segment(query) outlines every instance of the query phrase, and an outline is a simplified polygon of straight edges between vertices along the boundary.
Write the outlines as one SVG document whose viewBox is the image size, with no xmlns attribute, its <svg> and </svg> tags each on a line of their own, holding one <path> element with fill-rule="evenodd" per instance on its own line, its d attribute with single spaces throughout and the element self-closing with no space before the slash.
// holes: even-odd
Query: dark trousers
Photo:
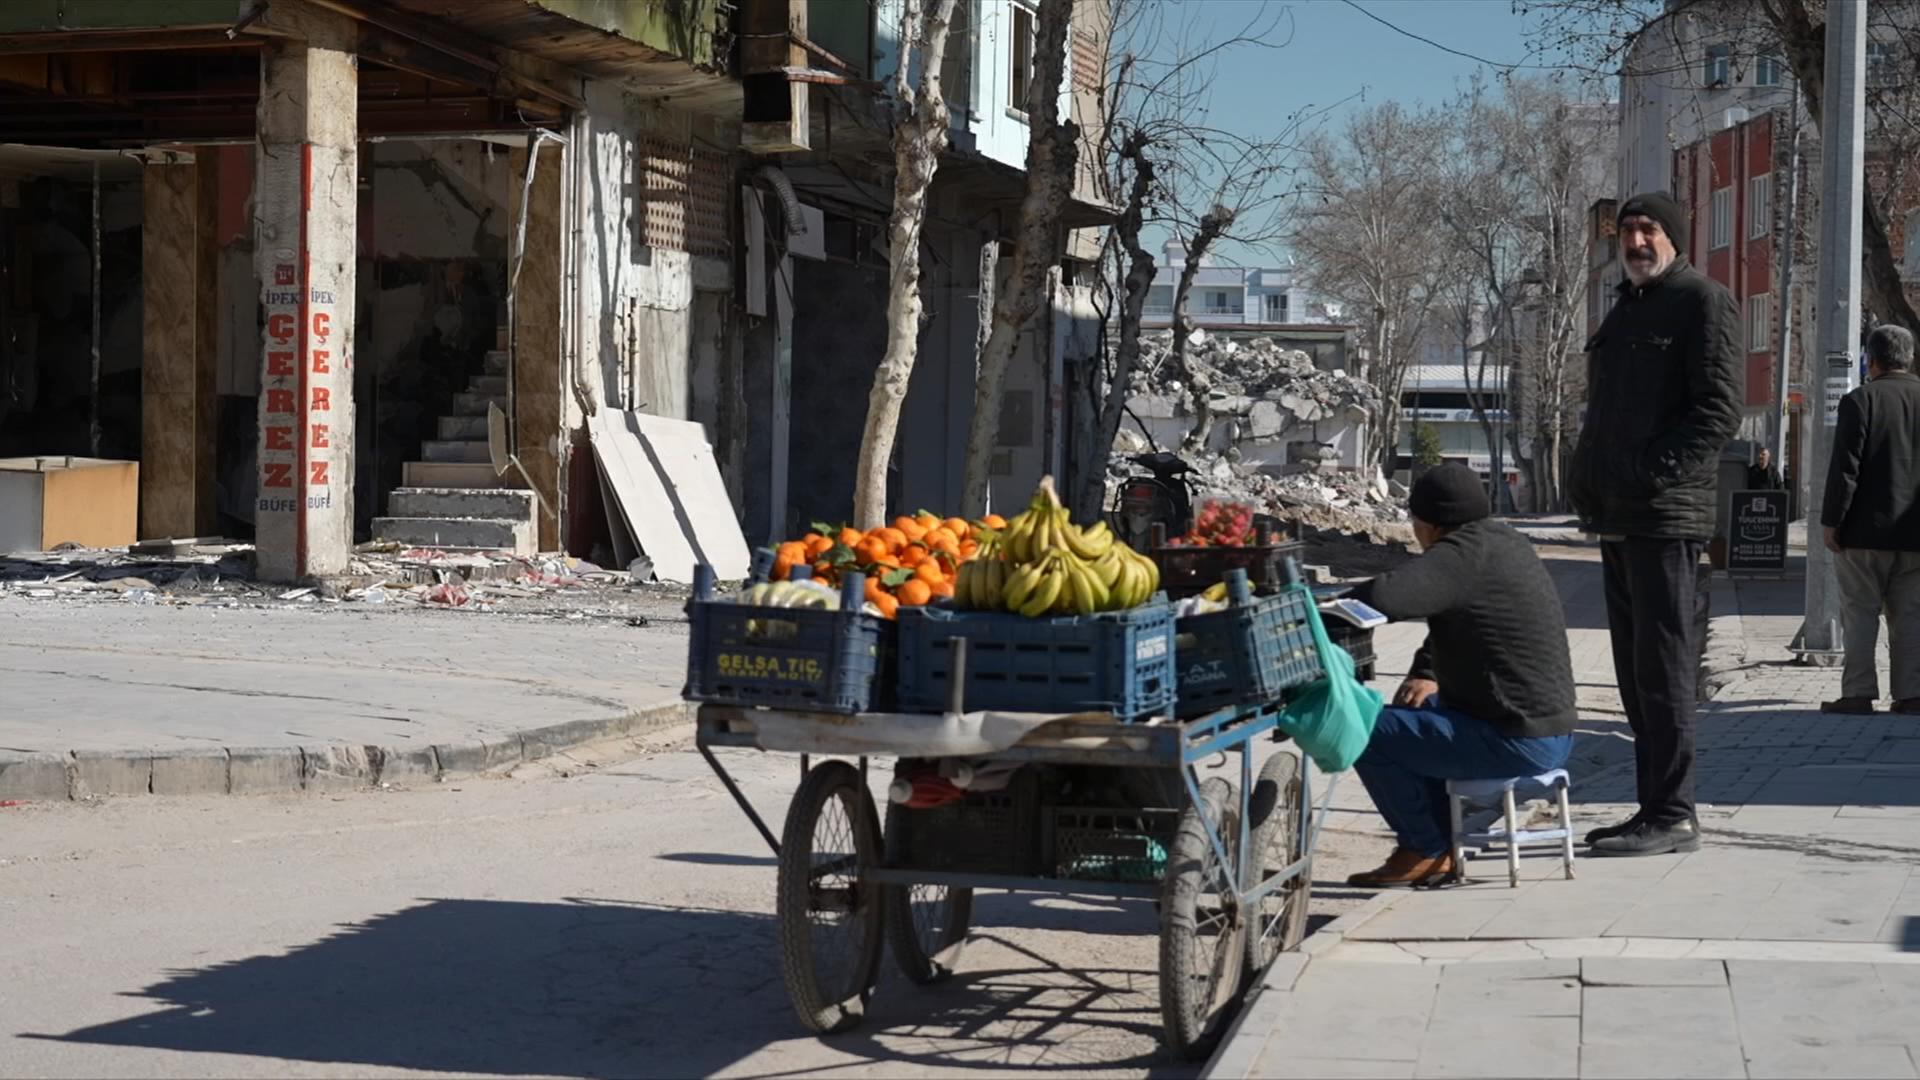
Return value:
<svg viewBox="0 0 1920 1080">
<path fill-rule="evenodd" d="M 1698 680 L 1703 638 L 1705 595 L 1699 592 L 1699 560 L 1705 545 L 1697 540 L 1630 537 L 1602 544 L 1606 606 L 1618 687 L 1635 741 L 1638 796 L 1642 814 L 1650 821 L 1668 825 L 1694 817 L 1695 732 Z"/>
<path fill-rule="evenodd" d="M 1422 708 L 1387 707 L 1381 711 L 1367 748 L 1353 767 L 1383 818 L 1394 831 L 1398 845 L 1429 857 L 1438 857 L 1451 851 L 1451 816 L 1445 785 L 1448 780 L 1492 779 L 1536 775 L 1564 766 L 1572 747 L 1572 736 L 1513 737 L 1501 734 L 1491 723 L 1445 706 L 1436 696 Z"/>
</svg>

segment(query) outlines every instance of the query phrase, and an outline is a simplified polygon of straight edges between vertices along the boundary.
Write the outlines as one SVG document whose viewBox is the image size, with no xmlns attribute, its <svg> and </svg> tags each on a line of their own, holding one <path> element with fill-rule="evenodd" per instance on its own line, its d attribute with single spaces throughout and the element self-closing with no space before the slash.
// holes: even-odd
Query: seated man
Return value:
<svg viewBox="0 0 1920 1080">
<path fill-rule="evenodd" d="M 1396 838 L 1398 846 L 1383 866 L 1348 879 L 1356 887 L 1395 887 L 1429 883 L 1454 873 L 1446 780 L 1485 779 L 1537 774 L 1563 766 L 1571 751 L 1576 701 L 1563 612 L 1553 582 L 1526 537 L 1493 518 L 1481 478 L 1463 465 L 1445 464 L 1426 473 L 1414 484 L 1409 501 L 1415 534 L 1424 554 L 1406 566 L 1365 583 L 1352 594 L 1393 620 L 1426 618 L 1429 633 L 1391 704 L 1382 709 L 1368 747 L 1354 768 Z"/>
</svg>

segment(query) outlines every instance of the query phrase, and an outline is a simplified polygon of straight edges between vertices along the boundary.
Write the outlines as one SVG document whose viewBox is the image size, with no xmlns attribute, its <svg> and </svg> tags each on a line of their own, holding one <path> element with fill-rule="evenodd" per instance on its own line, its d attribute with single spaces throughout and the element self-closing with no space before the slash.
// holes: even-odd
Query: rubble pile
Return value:
<svg viewBox="0 0 1920 1080">
<path fill-rule="evenodd" d="M 1372 384 L 1343 372 L 1319 369 L 1307 352 L 1282 348 L 1268 337 L 1238 341 L 1196 330 L 1188 337 L 1186 364 L 1210 377 L 1213 391 L 1210 403 L 1217 420 L 1232 416 L 1258 437 L 1277 435 L 1293 421 L 1310 423 L 1341 418 L 1359 422 L 1378 412 L 1381 395 Z M 1140 362 L 1134 373 L 1131 390 L 1134 395 L 1165 394 L 1179 396 L 1183 389 L 1169 364 L 1173 341 L 1171 332 L 1142 335 Z"/>
<path fill-rule="evenodd" d="M 1290 525 L 1379 544 L 1398 545 L 1411 539 L 1403 491 L 1378 472 L 1337 469 L 1331 447 L 1313 442 L 1313 425 L 1362 424 L 1380 412 L 1381 398 L 1376 387 L 1345 372 L 1319 369 L 1306 352 L 1282 348 L 1268 337 L 1237 341 L 1197 330 L 1188 339 L 1187 364 L 1211 377 L 1215 436 L 1211 446 L 1188 459 L 1196 502 L 1214 496 L 1253 502 Z M 1161 449 L 1172 449 L 1166 436 L 1191 426 L 1179 403 L 1185 390 L 1169 363 L 1173 335 L 1163 332 L 1143 338 L 1141 364 L 1133 376 L 1131 407 L 1137 416 L 1161 420 Z M 1126 425 L 1116 439 L 1107 475 L 1110 498 L 1124 479 L 1139 472 L 1129 459 L 1152 448 L 1137 426 Z M 1290 444 L 1283 461 L 1250 462 L 1244 448 L 1283 442 Z"/>
<path fill-rule="evenodd" d="M 673 587 L 648 585 L 651 566 L 611 571 L 585 560 L 553 554 L 529 558 L 479 552 L 457 552 L 374 543 L 357 547 L 347 575 L 314 586 L 288 587 L 253 580 L 253 545 L 219 540 L 195 540 L 136 545 L 132 548 L 92 549 L 69 545 L 56 550 L 0 556 L 0 595 L 37 600 L 106 600 L 145 606 L 263 607 L 288 605 L 335 604 L 560 614 L 572 618 L 600 615 L 622 617 L 630 614 L 625 603 L 637 590 L 652 595 L 677 592 Z"/>
</svg>

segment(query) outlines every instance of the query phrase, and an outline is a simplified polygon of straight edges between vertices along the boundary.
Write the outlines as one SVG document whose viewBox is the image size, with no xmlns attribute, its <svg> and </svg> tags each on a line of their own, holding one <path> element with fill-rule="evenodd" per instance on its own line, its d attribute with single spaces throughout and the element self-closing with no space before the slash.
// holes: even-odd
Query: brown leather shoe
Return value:
<svg viewBox="0 0 1920 1080">
<path fill-rule="evenodd" d="M 1353 874 L 1348 879 L 1348 885 L 1365 888 L 1402 888 L 1436 884 L 1452 876 L 1455 870 L 1451 853 L 1437 857 L 1428 857 L 1410 849 L 1397 847 L 1384 863 L 1374 870 Z"/>
</svg>

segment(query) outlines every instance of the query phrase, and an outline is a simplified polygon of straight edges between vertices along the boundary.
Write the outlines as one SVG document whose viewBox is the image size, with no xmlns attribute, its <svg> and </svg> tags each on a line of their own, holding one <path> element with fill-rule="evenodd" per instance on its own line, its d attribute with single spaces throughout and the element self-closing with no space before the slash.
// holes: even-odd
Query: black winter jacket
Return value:
<svg viewBox="0 0 1920 1080">
<path fill-rule="evenodd" d="M 1840 402 L 1821 519 L 1822 526 L 1839 528 L 1839 540 L 1844 547 L 1891 551 L 1920 551 L 1920 378 L 1908 371 L 1886 374 L 1850 392 Z"/>
<path fill-rule="evenodd" d="M 1739 427 L 1744 348 L 1738 308 L 1728 291 L 1680 259 L 1662 275 L 1640 288 L 1623 281 L 1614 307 L 1588 342 L 1587 412 L 1567 481 L 1568 496 L 1587 530 L 1605 535 L 1708 539 L 1716 524 L 1717 457 Z"/>
<path fill-rule="evenodd" d="M 1454 529 L 1416 560 L 1359 586 L 1352 595 L 1394 620 L 1427 619 L 1429 636 L 1414 658 L 1408 677 L 1436 681 L 1443 703 L 1486 721 L 1511 738 L 1570 734 L 1576 720 L 1575 693 L 1563 608 L 1551 577 L 1529 541 L 1505 522 L 1485 518 Z"/>
</svg>

